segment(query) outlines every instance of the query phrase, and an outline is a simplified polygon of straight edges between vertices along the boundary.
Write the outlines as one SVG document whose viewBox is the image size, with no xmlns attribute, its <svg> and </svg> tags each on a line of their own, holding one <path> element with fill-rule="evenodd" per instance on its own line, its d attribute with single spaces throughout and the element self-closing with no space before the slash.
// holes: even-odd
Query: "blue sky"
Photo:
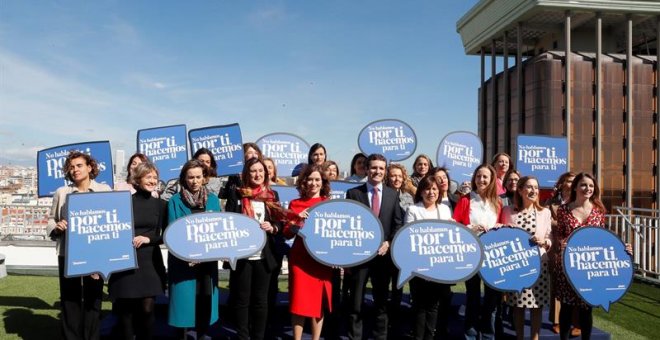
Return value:
<svg viewBox="0 0 660 340">
<path fill-rule="evenodd" d="M 320 142 L 327 146 L 330 158 L 338 161 L 344 171 L 357 149 L 357 134 L 366 124 L 377 119 L 395 118 L 408 122 L 418 136 L 417 153 L 427 153 L 435 159 L 436 148 L 445 134 L 455 130 L 477 131 L 477 91 L 479 84 L 479 57 L 465 56 L 455 22 L 478 1 L 336 1 L 50 1 L 46 2 L 0 1 L 0 164 L 35 164 L 36 150 L 58 145 L 95 140 L 110 140 L 113 148 L 134 152 L 137 129 L 184 123 L 188 129 L 239 122 L 245 141 L 252 141 L 270 132 L 294 132 L 311 143 Z"/>
</svg>

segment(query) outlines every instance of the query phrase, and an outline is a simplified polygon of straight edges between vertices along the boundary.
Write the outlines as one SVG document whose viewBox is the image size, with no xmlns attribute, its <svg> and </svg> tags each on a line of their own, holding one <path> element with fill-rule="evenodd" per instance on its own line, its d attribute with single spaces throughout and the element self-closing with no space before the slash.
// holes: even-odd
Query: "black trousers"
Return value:
<svg viewBox="0 0 660 340">
<path fill-rule="evenodd" d="M 118 315 L 118 321 L 119 335 L 122 339 L 129 340 L 149 340 L 153 338 L 153 331 L 155 320 L 154 308 L 155 306 L 155 297 L 145 297 L 143 298 L 118 298 L 113 304 L 113 308 Z"/>
<path fill-rule="evenodd" d="M 437 283 L 416 277 L 410 280 L 410 289 L 412 301 L 413 317 L 412 327 L 414 339 L 424 339 L 429 340 L 433 339 L 436 331 L 436 325 L 438 322 L 439 309 L 442 301 L 442 309 L 446 308 L 445 303 L 451 298 L 451 292 L 450 285 Z M 446 327 L 446 320 L 441 323 Z M 441 329 L 440 333 L 445 333 Z M 443 311 L 443 315 L 447 311 Z"/>
<path fill-rule="evenodd" d="M 265 262 L 262 258 L 262 260 L 241 260 L 237 261 L 236 270 L 230 272 L 230 282 L 232 301 L 236 317 L 236 321 L 237 335 L 238 339 L 244 339 L 259 340 L 264 339 L 268 314 L 268 294 L 272 272 L 267 270 Z"/>
<path fill-rule="evenodd" d="M 346 294 L 343 298 L 346 308 L 346 313 L 348 317 L 348 335 L 349 339 L 363 339 L 363 315 L 362 308 L 367 280 L 371 279 L 375 313 L 376 318 L 372 337 L 378 340 L 383 340 L 387 339 L 388 322 L 388 315 L 387 311 L 389 290 L 390 268 L 391 261 L 388 254 L 383 256 L 378 256 L 367 263 L 356 267 L 351 268 L 345 271 L 343 284 L 346 289 Z"/>
<path fill-rule="evenodd" d="M 466 299 L 465 324 L 464 326 L 466 338 L 474 338 L 480 333 L 482 339 L 493 339 L 495 336 L 495 314 L 497 307 L 501 302 L 502 296 L 501 292 L 496 291 L 487 286 L 484 287 L 483 305 L 481 302 L 481 277 L 477 274 L 465 282 L 466 290 Z"/>
<path fill-rule="evenodd" d="M 102 279 L 94 280 L 89 276 L 70 278 L 64 278 L 64 256 L 58 256 L 58 266 L 60 290 L 61 316 L 61 329 L 62 337 L 68 340 L 72 339 L 95 340 L 100 339 L 100 315 L 101 309 L 102 293 L 104 282 Z"/>
</svg>

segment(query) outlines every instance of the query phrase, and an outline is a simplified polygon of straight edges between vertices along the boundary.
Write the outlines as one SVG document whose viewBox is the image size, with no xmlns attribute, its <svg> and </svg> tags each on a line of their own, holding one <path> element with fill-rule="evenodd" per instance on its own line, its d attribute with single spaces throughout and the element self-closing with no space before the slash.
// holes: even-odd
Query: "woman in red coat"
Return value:
<svg viewBox="0 0 660 340">
<path fill-rule="evenodd" d="M 490 165 L 482 164 L 474 171 L 471 183 L 472 189 L 470 194 L 461 198 L 454 210 L 454 216 L 455 221 L 465 225 L 475 233 L 479 235 L 490 230 L 498 227 L 502 204 L 497 192 L 496 179 L 496 170 Z M 479 275 L 475 275 L 465 282 L 466 290 L 465 325 L 464 323 L 465 339 L 478 339 L 481 332 L 481 339 L 495 339 L 495 313 L 497 305 L 501 302 L 501 293 L 487 286 L 484 287 L 484 294 L 483 305 L 481 301 L 481 280 Z"/>
<path fill-rule="evenodd" d="M 305 318 L 311 318 L 312 332 L 312 339 L 316 340 L 320 338 L 323 323 L 324 309 L 330 312 L 332 308 L 332 268 L 321 264 L 314 260 L 308 253 L 299 236 L 294 242 L 289 255 L 289 268 L 290 311 L 292 315 L 292 320 L 294 339 L 302 339 Z M 292 221 L 286 225 L 283 232 L 286 238 L 292 238 L 302 226 L 303 222 L 308 216 L 309 209 L 315 205 L 326 200 L 330 192 L 330 186 L 328 180 L 324 177 L 321 165 L 308 165 L 303 171 L 297 182 L 297 188 L 301 197 L 290 202 L 289 209 L 298 214 L 300 218 L 296 221 Z"/>
</svg>

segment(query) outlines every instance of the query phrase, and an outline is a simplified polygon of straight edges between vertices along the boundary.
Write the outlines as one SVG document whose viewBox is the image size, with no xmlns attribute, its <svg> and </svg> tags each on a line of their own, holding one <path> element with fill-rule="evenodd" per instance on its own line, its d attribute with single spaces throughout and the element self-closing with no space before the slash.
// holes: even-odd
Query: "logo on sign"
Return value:
<svg viewBox="0 0 660 340">
<path fill-rule="evenodd" d="M 198 150 L 202 148 L 207 148 L 212 152 L 217 161 L 224 160 L 233 158 L 233 152 L 242 150 L 242 145 L 239 143 L 233 143 L 228 132 L 223 134 L 207 134 L 199 136 L 190 136 L 193 146 L 192 150 Z"/>
<path fill-rule="evenodd" d="M 67 157 L 71 151 L 77 151 L 92 156 L 97 162 L 99 173 L 95 180 L 100 183 L 108 184 L 109 186 L 113 186 L 112 159 L 109 141 L 101 141 L 99 142 L 90 142 L 75 144 L 64 145 L 38 151 L 37 156 L 38 192 L 40 197 L 51 196 L 59 187 L 71 184 L 65 179 L 66 169 L 63 168 Z"/>
<path fill-rule="evenodd" d="M 539 186 L 543 188 L 552 187 L 560 175 L 568 170 L 568 152 L 567 137 L 561 137 L 539 136 L 533 135 L 519 135 L 517 138 L 517 155 L 516 168 L 522 173 L 537 177 L 539 182 Z"/>
<path fill-rule="evenodd" d="M 372 240 L 376 237 L 374 231 L 364 230 L 361 216 L 352 216 L 348 214 L 344 214 L 332 212 L 313 212 L 312 219 L 314 222 L 314 236 L 330 240 L 329 248 L 334 249 L 340 247 L 362 247 L 363 240 Z"/>
<path fill-rule="evenodd" d="M 531 166 L 531 171 L 550 170 L 557 170 L 557 165 L 567 165 L 567 159 L 563 157 L 558 157 L 557 152 L 555 147 L 548 147 L 537 145 L 521 145 L 518 149 L 518 161 L 525 163 Z"/>
<path fill-rule="evenodd" d="M 364 127 L 360 133 L 358 139 L 358 143 L 361 150 L 366 154 L 371 154 L 376 153 L 384 155 L 387 160 L 394 161 L 399 161 L 409 158 L 416 149 L 416 137 L 411 127 L 407 124 L 399 120 L 381 120 L 373 122 Z"/>
<path fill-rule="evenodd" d="M 530 235 L 522 229 L 516 228 L 500 228 L 481 235 L 485 258 L 480 271 L 482 278 L 486 284 L 495 289 L 503 291 L 520 291 L 533 285 L 539 279 L 541 264 L 539 247 L 530 241 Z"/>
<path fill-rule="evenodd" d="M 311 256 L 320 262 L 329 266 L 353 266 L 367 261 L 377 255 L 377 250 L 383 240 L 383 232 L 380 222 L 367 207 L 352 200 L 339 199 L 320 203 L 309 211 L 309 216 L 302 227 L 298 232 Z"/>
<path fill-rule="evenodd" d="M 171 252 L 180 259 L 187 261 L 207 261 L 228 259 L 232 268 L 235 268 L 236 261 L 241 258 L 245 258 L 257 253 L 262 249 L 266 241 L 266 236 L 256 220 L 245 215 L 234 213 L 200 213 L 183 217 L 171 223 L 166 230 L 164 236 L 165 242 Z"/>
<path fill-rule="evenodd" d="M 400 270 L 397 284 L 401 288 L 412 276 L 419 276 L 434 281 L 444 283 L 454 283 L 470 277 L 478 271 L 482 258 L 482 248 L 478 238 L 463 226 L 454 222 L 438 220 L 424 220 L 407 224 L 397 232 L 393 241 L 392 252 L 394 263 Z"/>
<path fill-rule="evenodd" d="M 120 223 L 116 209 L 109 210 L 103 209 L 88 209 L 80 211 L 69 211 L 69 217 L 70 233 L 86 237 L 88 245 L 96 241 L 114 239 L 118 239 L 121 231 L 131 231 L 132 225 L 126 222 Z"/>
<path fill-rule="evenodd" d="M 633 269 L 631 257 L 625 250 L 625 246 L 618 237 L 606 229 L 597 227 L 583 227 L 574 231 L 569 238 L 563 254 L 563 260 L 564 270 L 570 283 L 579 296 L 592 306 L 601 306 L 608 312 L 610 304 L 619 300 L 625 293 L 630 286 L 633 275 Z"/>
<path fill-rule="evenodd" d="M 131 195 L 128 191 L 111 192 L 77 193 L 68 195 L 66 204 L 68 208 L 66 219 L 69 225 L 66 231 L 66 252 L 65 273 L 67 277 L 78 276 L 98 272 L 105 278 L 112 272 L 135 268 L 136 264 L 135 255 L 135 249 L 132 244 L 133 236 L 133 227 Z"/>
<path fill-rule="evenodd" d="M 470 181 L 474 170 L 481 162 L 483 155 L 483 147 L 480 138 L 471 132 L 458 131 L 447 134 L 438 147 L 437 156 L 437 164 L 448 169 L 454 180 L 459 183 L 466 180 Z"/>
<path fill-rule="evenodd" d="M 287 133 L 272 133 L 264 136 L 258 139 L 256 143 L 260 148 L 264 156 L 273 159 L 277 168 L 277 172 L 285 176 L 296 176 L 306 162 L 309 150 L 309 146 L 307 142 L 301 138 L 295 135 Z"/>
<path fill-rule="evenodd" d="M 139 140 L 140 152 L 147 156 L 154 162 L 175 158 L 178 152 L 186 151 L 186 145 L 179 145 L 175 136 L 170 137 L 156 137 Z"/>
</svg>

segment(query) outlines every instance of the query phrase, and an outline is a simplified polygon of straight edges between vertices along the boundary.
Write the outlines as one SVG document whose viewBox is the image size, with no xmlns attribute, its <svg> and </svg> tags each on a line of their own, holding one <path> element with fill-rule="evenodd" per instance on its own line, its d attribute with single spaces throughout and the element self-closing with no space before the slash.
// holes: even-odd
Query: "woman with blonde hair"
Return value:
<svg viewBox="0 0 660 340">
<path fill-rule="evenodd" d="M 112 274 L 109 279 L 108 292 L 113 302 L 114 310 L 118 314 L 120 334 L 123 339 L 152 339 L 155 320 L 155 297 L 164 293 L 166 272 L 159 246 L 162 242 L 162 231 L 168 224 L 167 209 L 167 202 L 151 195 L 157 190 L 159 182 L 159 175 L 157 167 L 149 162 L 143 162 L 134 167 L 129 181 L 133 185 L 135 192 L 132 196 L 134 231 L 133 245 L 136 249 L 137 268 Z"/>
<path fill-rule="evenodd" d="M 323 173 L 327 179 L 328 181 L 332 181 L 340 179 L 339 178 L 339 168 L 336 162 L 335 162 L 331 160 L 328 160 L 323 163 L 322 168 Z"/>
<path fill-rule="evenodd" d="M 403 212 L 405 212 L 408 206 L 414 204 L 414 196 L 416 192 L 416 188 L 409 177 L 405 168 L 403 165 L 396 163 L 391 163 L 387 169 L 386 185 L 394 189 L 399 193 L 400 203 Z"/>
<path fill-rule="evenodd" d="M 277 168 L 275 163 L 273 159 L 269 157 L 264 157 L 263 160 L 267 170 L 268 170 L 269 176 L 269 183 L 272 185 L 286 185 L 286 180 L 282 179 L 277 176 Z"/>
</svg>

